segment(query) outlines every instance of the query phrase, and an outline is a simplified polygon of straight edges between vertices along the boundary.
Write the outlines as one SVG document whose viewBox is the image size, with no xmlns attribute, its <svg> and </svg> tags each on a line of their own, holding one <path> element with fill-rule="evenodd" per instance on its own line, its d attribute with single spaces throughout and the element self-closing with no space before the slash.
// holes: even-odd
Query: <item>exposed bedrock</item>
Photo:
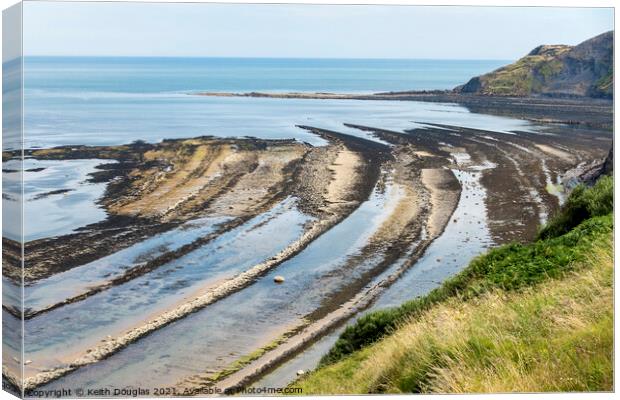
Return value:
<svg viewBox="0 0 620 400">
<path fill-rule="evenodd" d="M 121 284 L 151 271 L 202 246 L 223 233 L 239 226 L 251 218 L 264 212 L 287 196 L 297 197 L 299 209 L 319 219 L 336 221 L 354 209 L 369 195 L 379 176 L 380 164 L 390 156 L 387 147 L 326 131 L 322 136 L 331 144 L 323 147 L 315 147 L 293 141 L 268 141 L 253 139 L 222 139 L 206 138 L 166 141 L 159 145 L 138 143 L 117 147 L 66 147 L 32 151 L 28 156 L 55 159 L 88 157 L 118 159 L 121 163 L 102 166 L 107 172 L 112 166 L 116 172 L 100 202 L 110 214 L 105 221 L 81 229 L 78 233 L 33 241 L 26 244 L 25 277 L 27 283 L 79 266 L 120 250 L 154 235 L 177 227 L 183 222 L 206 216 L 224 216 L 228 218 L 213 233 L 126 270 L 124 274 L 92 286 L 88 290 L 39 310 L 26 310 L 26 318 L 84 299 L 112 286 Z M 17 258 L 13 268 L 6 268 L 5 274 L 17 281 L 22 278 Z M 5 254 L 8 259 L 20 245 L 6 239 Z M 4 307 L 16 316 L 18 311 Z M 120 151 L 130 153 L 119 156 Z M 102 178 L 98 174 L 91 179 Z"/>
<path fill-rule="evenodd" d="M 151 236 L 171 229 L 186 221 L 209 215 L 223 215 L 236 219 L 222 227 L 227 230 L 264 211 L 290 193 L 285 188 L 290 183 L 302 158 L 312 150 L 311 146 L 291 141 L 267 141 L 255 139 L 219 139 L 204 137 L 184 140 L 168 140 L 158 144 L 134 143 L 129 145 L 102 147 L 72 146 L 28 151 L 26 155 L 34 158 L 57 160 L 90 158 L 117 160 L 117 163 L 99 166 L 100 171 L 92 174 L 91 179 L 108 182 L 105 194 L 99 201 L 108 214 L 108 218 L 102 222 L 86 226 L 71 234 L 30 241 L 25 244 L 24 279 L 29 283 L 89 262 L 118 251 Z M 10 268 L 4 274 L 10 278 L 20 279 L 21 271 Z M 19 247 L 17 243 L 6 248 Z"/>
<path fill-rule="evenodd" d="M 461 154 L 466 154 L 478 165 L 488 164 L 494 166 L 480 171 L 482 183 L 487 190 L 488 196 L 486 206 L 493 238 L 496 243 L 505 243 L 515 241 L 526 241 L 534 237 L 541 222 L 545 222 L 557 209 L 565 196 L 560 185 L 564 174 L 579 165 L 604 158 L 611 144 L 611 138 L 608 134 L 584 129 L 575 130 L 568 128 L 553 127 L 545 134 L 526 132 L 504 133 L 437 124 L 427 124 L 428 128 L 411 130 L 407 134 L 351 124 L 347 125 L 372 132 L 380 138 L 394 144 L 399 148 L 416 147 L 411 152 L 425 160 L 418 162 L 415 168 L 446 167 L 450 161 Z"/>
<path fill-rule="evenodd" d="M 521 132 L 517 134 L 502 133 L 440 125 L 404 132 L 398 132 L 347 123 L 352 128 L 364 130 L 391 144 L 392 159 L 385 164 L 393 181 L 410 188 L 415 194 L 405 202 L 412 210 L 418 207 L 414 213 L 408 214 L 401 209 L 392 214 L 404 224 L 411 219 L 423 225 L 431 240 L 440 233 L 451 214 L 460 192 L 459 185 L 451 171 L 466 165 L 470 173 L 480 174 L 480 180 L 487 193 L 484 202 L 487 210 L 488 224 L 495 243 L 527 240 L 535 235 L 538 225 L 551 216 L 566 196 L 559 187 L 561 175 L 571 168 L 593 158 L 604 157 L 610 142 L 606 135 L 564 131 L 564 135 Z M 226 389 L 238 389 L 249 385 L 304 349 L 342 321 L 366 307 L 391 282 L 388 278 L 364 290 L 358 287 L 356 296 L 335 298 L 331 301 L 340 305 L 313 314 L 312 322 L 282 339 L 275 350 L 266 349 L 264 354 L 223 373 L 193 376 L 179 383 L 179 387 L 194 390 L 214 385 Z M 409 230 L 400 231 L 392 226 L 390 244 L 411 239 L 412 225 Z M 368 240 L 367 250 L 382 241 Z M 379 250 L 374 248 L 367 254 L 376 254 Z M 418 256 L 409 253 L 411 261 Z M 474 190 L 469 195 L 478 195 Z M 399 277 L 396 271 L 392 277 Z"/>
<path fill-rule="evenodd" d="M 211 215 L 220 213 L 238 218 L 259 213 L 265 206 L 273 203 L 274 199 L 293 196 L 299 199 L 299 207 L 314 215 L 315 219 L 307 225 L 301 237 L 277 254 L 237 275 L 200 290 L 200 292 L 143 324 L 108 338 L 93 348 L 83 349 L 73 349 L 72 353 L 83 353 L 67 365 L 53 367 L 26 377 L 26 387 L 35 387 L 55 379 L 76 369 L 102 360 L 142 337 L 252 284 L 254 280 L 301 251 L 310 243 L 358 207 L 360 203 L 366 200 L 379 180 L 382 164 L 390 158 L 388 146 L 323 131 L 322 135 L 331 142 L 329 146 L 318 148 L 293 142 L 286 142 L 275 149 L 269 146 L 263 149 L 239 150 L 244 144 L 242 140 L 235 142 L 230 156 L 236 169 L 243 171 L 244 152 L 250 160 L 264 159 L 238 177 L 236 183 L 218 196 L 209 197 L 209 206 L 204 210 Z M 109 205 L 108 209 L 123 213 L 139 214 L 143 204 L 147 204 L 150 217 L 170 215 L 172 202 L 149 200 L 156 192 L 165 197 L 170 191 L 176 201 L 180 196 L 172 181 L 177 180 L 193 186 L 207 187 L 209 180 L 197 173 L 193 174 L 175 166 L 170 172 L 178 171 L 172 176 L 153 177 L 152 171 L 133 171 L 129 174 L 135 177 L 125 195 L 110 202 L 106 198 L 102 202 Z M 215 179 L 220 179 L 223 170 L 228 171 L 225 162 L 201 170 L 217 170 Z M 184 157 L 194 166 L 200 163 L 197 156 L 183 152 Z M 178 213 L 181 217 L 189 214 L 197 217 L 203 214 L 195 214 L 196 207 L 187 207 L 188 213 Z M 242 202 L 247 196 L 255 197 L 254 202 Z M 145 190 L 145 196 L 136 196 L 138 190 Z M 154 214 L 151 209 L 159 206 L 160 213 Z M 196 189 L 191 193 L 200 195 L 203 189 Z M 283 152 L 272 156 L 269 152 Z M 285 155 L 296 155 L 287 160 Z M 311 174 L 314 179 L 303 179 Z M 164 184 L 167 190 L 159 189 Z M 141 180 L 146 175 L 145 183 Z"/>
<path fill-rule="evenodd" d="M 216 384 L 219 388 L 234 389 L 250 383 L 287 359 L 301 351 L 339 324 L 372 304 L 373 300 L 401 276 L 423 253 L 426 247 L 440 234 L 457 204 L 461 188 L 452 171 L 443 167 L 452 164 L 447 157 L 435 157 L 429 153 L 430 149 L 421 145 L 413 145 L 414 138 L 402 133 L 383 131 L 375 134 L 390 145 L 390 156 L 383 164 L 379 181 L 375 186 L 375 190 L 398 190 L 396 203 L 386 207 L 386 216 L 358 252 L 348 258 L 325 278 L 324 284 L 328 284 L 331 277 L 341 276 L 338 290 L 325 293 L 323 300 L 315 310 L 303 317 L 304 324 L 295 327 L 279 338 L 277 347 L 263 349 L 245 361 L 236 363 L 221 371 L 204 373 L 185 378 L 175 386 L 193 392 Z M 334 132 L 310 127 L 303 127 L 319 135 L 341 135 Z M 384 145 L 359 139 L 360 144 L 371 144 L 383 151 Z M 375 131 L 370 128 L 350 125 L 354 128 Z"/>
<path fill-rule="evenodd" d="M 354 255 L 347 256 L 333 276 L 344 276 L 338 288 L 330 291 L 310 312 L 303 311 L 304 326 L 297 326 L 276 348 L 226 378 L 232 386 L 251 380 L 299 351 L 343 321 L 370 305 L 380 292 L 407 270 L 446 226 L 461 196 L 461 187 L 454 174 L 466 164 L 469 172 L 478 175 L 485 191 L 486 220 L 495 243 L 527 240 L 535 235 L 538 226 L 553 214 L 565 197 L 560 184 L 566 171 L 607 155 L 612 136 L 593 128 L 550 126 L 545 133 L 519 132 L 514 134 L 427 123 L 426 128 L 400 132 L 352 124 L 347 127 L 365 131 L 383 143 L 310 126 L 299 126 L 327 140 L 327 146 L 317 147 L 289 140 L 229 139 L 205 137 L 164 141 L 158 144 L 135 143 L 123 146 L 91 147 L 81 146 L 27 151 L 29 157 L 56 160 L 78 158 L 115 160 L 101 166 L 90 178 L 108 184 L 100 203 L 109 216 L 106 220 L 82 228 L 71 234 L 26 243 L 25 280 L 32 285 L 44 278 L 79 267 L 188 222 L 207 217 L 225 217 L 211 232 L 123 271 L 107 280 L 86 287 L 85 291 L 38 310 L 26 310 L 26 319 L 48 316 L 53 323 L 55 310 L 70 304 L 79 307 L 81 301 L 113 287 L 123 289 L 126 284 L 204 246 L 217 237 L 270 210 L 285 199 L 293 198 L 297 209 L 309 217 L 300 234 L 286 246 L 263 260 L 216 282 L 200 283 L 200 289 L 127 329 L 112 331 L 96 345 L 76 345 L 57 357 L 64 363 L 42 366 L 35 363 L 26 369 L 26 386 L 31 389 L 108 358 L 138 340 L 253 285 L 262 277 L 302 252 L 310 244 L 352 214 L 375 193 L 389 190 L 397 193 L 383 218 Z M 5 239 L 4 252 L 10 263 L 5 264 L 5 275 L 20 280 L 18 244 Z M 183 385 L 197 387 L 214 384 L 212 375 L 188 376 Z M 18 316 L 18 310 L 6 310 Z"/>
</svg>

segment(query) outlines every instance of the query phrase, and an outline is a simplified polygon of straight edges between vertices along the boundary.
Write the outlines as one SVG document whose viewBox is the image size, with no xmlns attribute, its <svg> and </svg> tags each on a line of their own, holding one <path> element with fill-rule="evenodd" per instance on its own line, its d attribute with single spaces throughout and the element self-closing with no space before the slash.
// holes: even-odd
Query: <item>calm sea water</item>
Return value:
<svg viewBox="0 0 620 400">
<path fill-rule="evenodd" d="M 196 96 L 195 91 L 250 92 L 255 91 L 369 92 L 451 88 L 474 76 L 502 65 L 505 61 L 408 60 L 245 59 L 102 58 L 33 57 L 24 59 L 24 146 L 28 148 L 64 145 L 108 145 L 128 143 L 137 140 L 157 142 L 167 138 L 187 138 L 205 135 L 228 137 L 250 136 L 269 139 L 291 138 L 317 145 L 325 144 L 322 139 L 296 126 L 301 124 L 334 130 L 374 140 L 367 132 L 345 127 L 345 122 L 400 131 L 423 126 L 427 123 L 441 123 L 506 132 L 535 129 L 528 121 L 472 113 L 459 105 L 402 101 L 318 100 Z M 24 233 L 27 240 L 67 233 L 80 226 L 100 220 L 106 215 L 95 203 L 102 189 L 86 181 L 84 176 L 94 165 L 77 163 L 51 162 L 43 172 L 28 172 L 25 177 L 28 181 L 25 205 L 27 215 L 42 216 L 25 222 Z M 7 95 L 5 99 L 5 125 L 19 133 L 20 102 Z M 19 63 L 5 64 L 5 68 L 13 66 L 15 74 L 4 76 L 5 88 L 19 88 L 10 82 L 19 77 Z M 4 148 L 19 148 L 20 135 L 5 135 Z M 20 238 L 22 231 L 3 229 L 5 237 Z M 2 200 L 6 208 L 18 204 L 15 195 Z M 64 193 L 46 193 L 57 187 L 72 190 Z M 8 173 L 4 175 L 6 188 L 11 187 Z M 11 227 L 20 228 L 19 220 L 14 220 Z"/>
<path fill-rule="evenodd" d="M 300 123 L 362 136 L 367 134 L 342 126 L 347 122 L 398 130 L 411 129 L 425 122 L 443 123 L 503 131 L 526 130 L 531 127 L 524 121 L 469 113 L 465 108 L 450 104 L 391 101 L 320 100 L 208 97 L 192 95 L 197 91 L 226 91 L 230 92 L 271 91 L 366 92 L 451 88 L 474 76 L 502 65 L 506 61 L 417 60 L 258 59 L 126 58 L 105 58 L 34 57 L 25 59 L 25 147 L 40 147 L 73 144 L 120 144 L 139 139 L 154 142 L 167 138 L 181 138 L 202 135 L 273 138 L 293 138 L 315 144 L 323 144 L 322 140 L 296 127 Z"/>
<path fill-rule="evenodd" d="M 26 88 L 38 90 L 81 93 L 90 92 L 149 93 L 203 91 L 226 91 L 237 92 L 260 91 L 318 91 L 350 93 L 431 89 L 449 89 L 467 81 L 471 77 L 491 70 L 506 64 L 507 60 L 423 60 L 383 59 L 290 59 L 256 58 L 142 58 L 120 57 L 28 57 L 25 61 Z"/>
</svg>

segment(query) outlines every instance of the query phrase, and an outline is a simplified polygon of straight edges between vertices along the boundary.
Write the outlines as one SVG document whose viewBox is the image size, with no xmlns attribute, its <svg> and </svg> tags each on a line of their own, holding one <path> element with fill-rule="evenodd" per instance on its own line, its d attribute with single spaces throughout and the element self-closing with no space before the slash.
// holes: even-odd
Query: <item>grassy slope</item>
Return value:
<svg viewBox="0 0 620 400">
<path fill-rule="evenodd" d="M 509 245 L 493 250 L 472 262 L 464 271 L 424 298 L 405 303 L 399 308 L 370 314 L 345 331 L 335 346 L 323 360 L 321 368 L 295 384 L 302 387 L 305 393 L 447 392 L 610 390 L 612 383 L 613 312 L 612 291 L 613 256 L 611 242 L 613 226 L 613 179 L 606 176 L 593 189 L 576 189 L 560 215 L 542 230 L 538 241 L 529 245 Z"/>
<path fill-rule="evenodd" d="M 557 56 L 570 50 L 569 46 L 555 46 L 550 50 L 542 54 L 528 55 L 511 64 L 485 75 L 480 78 L 483 85 L 481 93 L 491 95 L 506 95 L 527 96 L 536 92 L 540 92 L 546 83 L 546 79 L 559 72 L 562 68 L 562 63 L 558 60 Z"/>
<path fill-rule="evenodd" d="M 464 85 L 457 87 L 457 91 L 489 95 L 510 96 L 527 96 L 539 94 L 545 94 L 600 97 L 613 98 L 613 45 L 614 31 L 609 31 L 587 40 L 577 46 L 553 45 L 539 46 L 527 55 L 513 63 L 483 75 L 473 78 Z"/>
</svg>

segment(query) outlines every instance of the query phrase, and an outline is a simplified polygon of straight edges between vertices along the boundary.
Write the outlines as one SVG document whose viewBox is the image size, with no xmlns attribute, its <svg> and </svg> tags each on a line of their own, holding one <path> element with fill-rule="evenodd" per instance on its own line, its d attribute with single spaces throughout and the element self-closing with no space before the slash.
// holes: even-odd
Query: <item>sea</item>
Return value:
<svg viewBox="0 0 620 400">
<path fill-rule="evenodd" d="M 155 143 L 168 139 L 204 136 L 229 137 L 254 137 L 268 139 L 292 139 L 318 146 L 326 144 L 323 139 L 299 127 L 305 125 L 332 130 L 373 140 L 379 140 L 366 131 L 347 127 L 348 123 L 403 132 L 437 123 L 506 132 L 529 131 L 536 128 L 528 121 L 475 113 L 457 104 L 391 100 L 387 101 L 258 98 L 254 97 L 199 96 L 198 92 L 311 92 L 362 93 L 453 88 L 472 77 L 506 64 L 507 60 L 282 59 L 236 58 L 142 58 L 120 57 L 25 57 L 23 65 L 23 148 L 47 148 L 63 145 L 113 145 L 130 143 L 139 140 Z M 104 184 L 88 182 L 87 177 L 102 160 L 68 160 L 44 162 L 28 159 L 24 166 L 24 206 L 29 217 L 21 232 L 20 212 L 9 212 L 3 231 L 4 236 L 18 240 L 23 234 L 26 241 L 68 233 L 79 227 L 102 220 L 106 214 L 96 202 L 106 188 Z M 5 62 L 4 89 L 4 151 L 21 147 L 19 128 L 21 119 L 19 95 L 19 62 Z M 10 161 L 3 163 L 4 206 L 7 210 L 19 205 L 21 175 Z M 49 195 L 59 188 L 64 193 Z"/>
<path fill-rule="evenodd" d="M 156 142 L 169 138 L 183 138 L 207 135 L 229 137 L 255 137 L 273 139 L 291 138 L 317 145 L 325 144 L 321 139 L 297 127 L 300 123 L 362 136 L 362 132 L 344 127 L 343 123 L 353 123 L 397 130 L 413 129 L 424 123 L 442 123 L 506 131 L 527 130 L 529 125 L 523 121 L 471 113 L 459 105 L 397 101 L 323 100 L 197 96 L 197 92 L 308 92 L 371 93 L 391 91 L 449 89 L 465 82 L 472 77 L 497 68 L 510 60 L 426 60 L 404 59 L 286 59 L 264 58 L 153 58 L 111 57 L 36 57 L 24 58 L 24 147 L 28 148 L 83 144 L 92 145 L 108 145 L 128 143 L 137 140 Z"/>
<path fill-rule="evenodd" d="M 449 89 L 465 82 L 472 77 L 497 68 L 510 62 L 509 60 L 438 60 L 416 59 L 314 59 L 292 58 L 189 58 L 167 57 L 25 57 L 26 88 L 56 92 L 102 93 L 185 93 L 198 91 L 248 92 L 252 91 L 271 92 L 299 91 L 310 92 L 369 93 L 387 91 Z"/>
</svg>

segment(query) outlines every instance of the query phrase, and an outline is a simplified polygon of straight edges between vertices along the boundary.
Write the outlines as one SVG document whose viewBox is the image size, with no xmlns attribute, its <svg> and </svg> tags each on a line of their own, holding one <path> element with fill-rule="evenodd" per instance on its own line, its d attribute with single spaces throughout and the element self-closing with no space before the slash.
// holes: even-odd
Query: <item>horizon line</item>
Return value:
<svg viewBox="0 0 620 400">
<path fill-rule="evenodd" d="M 511 58 L 454 58 L 414 57 L 330 57 L 320 56 L 316 57 L 298 56 L 251 56 L 211 55 L 206 56 L 196 55 L 73 55 L 51 54 L 33 54 L 31 55 L 23 55 L 23 58 L 34 57 L 39 57 L 78 58 L 172 58 L 218 59 L 272 59 L 276 60 L 280 59 L 299 60 L 424 60 L 435 61 L 439 60 L 454 61 L 504 61 L 515 60 Z"/>
</svg>

